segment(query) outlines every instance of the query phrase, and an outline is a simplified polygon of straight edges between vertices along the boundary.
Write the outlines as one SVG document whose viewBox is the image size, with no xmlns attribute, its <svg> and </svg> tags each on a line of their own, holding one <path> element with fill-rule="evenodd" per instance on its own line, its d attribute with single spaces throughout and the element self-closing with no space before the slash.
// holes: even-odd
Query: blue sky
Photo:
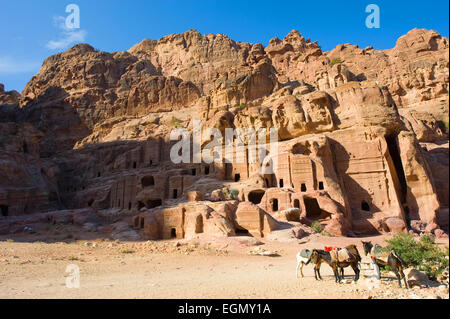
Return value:
<svg viewBox="0 0 450 319">
<path fill-rule="evenodd" d="M 293 29 L 297 29 L 301 34 L 313 41 L 318 41 L 323 50 L 330 50 L 340 43 L 350 43 L 365 47 L 372 44 L 376 49 L 392 48 L 399 37 L 415 27 L 435 30 L 448 38 L 449 32 L 449 4 L 448 0 L 406 1 L 363 0 L 355 1 L 309 1 L 297 1 L 193 0 L 189 1 L 167 0 L 124 1 L 114 0 L 73 0 L 69 1 L 55 0 L 14 1 L 10 0 L 0 0 L 0 27 L 2 31 L 0 43 L 0 83 L 4 83 L 7 90 L 22 90 L 28 81 L 39 69 L 44 59 L 53 54 L 64 51 L 78 42 L 86 42 L 98 49 L 110 52 L 126 50 L 145 38 L 158 39 L 168 34 L 183 32 L 193 28 L 204 34 L 213 33 L 224 33 L 234 40 L 245 42 L 268 44 L 270 39 L 276 36 L 281 39 Z M 67 32 L 61 26 L 61 22 L 70 14 L 65 12 L 66 6 L 72 3 L 80 7 L 80 28 L 74 33 Z M 370 14 L 365 12 L 366 6 L 372 3 L 377 4 L 380 9 L 380 20 L 381 24 L 379 29 L 368 29 L 365 25 L 366 17 Z"/>
</svg>

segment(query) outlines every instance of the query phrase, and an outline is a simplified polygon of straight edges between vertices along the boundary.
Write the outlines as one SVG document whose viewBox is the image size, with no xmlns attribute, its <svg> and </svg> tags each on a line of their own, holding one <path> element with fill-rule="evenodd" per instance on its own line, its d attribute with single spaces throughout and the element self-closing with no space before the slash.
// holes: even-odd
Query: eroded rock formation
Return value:
<svg viewBox="0 0 450 319">
<path fill-rule="evenodd" d="M 52 220 L 59 210 L 66 210 L 61 216 L 93 213 L 102 220 L 114 222 L 108 229 L 114 234 L 124 233 L 131 239 L 189 238 L 202 235 L 229 236 L 247 232 L 255 236 L 263 236 L 291 222 L 310 224 L 320 220 L 328 233 L 338 236 L 405 231 L 419 221 L 448 229 L 448 100 L 449 80 L 448 39 L 433 31 L 414 29 L 398 40 L 396 46 L 389 50 L 362 49 L 355 45 L 345 44 L 325 53 L 318 44 L 293 31 L 282 40 L 275 38 L 267 45 L 236 42 L 224 35 L 202 35 L 194 30 L 165 37 L 157 41 L 146 39 L 125 52 L 102 53 L 84 43 L 45 60 L 40 71 L 29 82 L 22 93 L 8 92 L 0 84 L 0 201 L 2 233 L 18 230 L 8 226 L 9 217 L 44 213 Z M 204 129 L 214 127 L 223 132 L 226 128 L 278 129 L 278 167 L 273 174 L 261 174 L 259 162 L 249 163 L 247 150 L 244 163 L 174 164 L 170 159 L 170 151 L 175 142 L 168 137 L 174 128 L 193 129 L 193 120 L 201 120 Z M 91 217 L 86 228 L 95 228 Z M 136 228 L 127 234 L 126 225 Z"/>
</svg>

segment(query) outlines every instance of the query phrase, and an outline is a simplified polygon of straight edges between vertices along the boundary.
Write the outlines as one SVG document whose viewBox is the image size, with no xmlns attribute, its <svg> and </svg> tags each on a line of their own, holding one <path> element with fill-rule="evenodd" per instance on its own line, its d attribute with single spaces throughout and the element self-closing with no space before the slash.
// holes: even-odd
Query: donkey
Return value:
<svg viewBox="0 0 450 319">
<path fill-rule="evenodd" d="M 304 265 L 305 265 L 310 262 L 309 261 L 311 256 L 312 251 L 307 249 L 303 249 L 296 255 L 297 261 L 296 273 L 296 277 L 298 280 L 299 276 L 298 277 L 299 269 L 302 277 L 303 278 L 304 276 L 302 270 Z"/>
<path fill-rule="evenodd" d="M 315 280 L 323 280 L 320 274 L 320 267 L 323 262 L 327 263 L 333 270 L 333 271 L 335 278 L 336 283 L 340 282 L 338 271 L 336 264 L 332 259 L 330 253 L 326 251 L 317 249 L 314 249 L 309 260 L 306 264 L 307 265 L 311 261 L 315 264 L 314 269 Z"/>
<path fill-rule="evenodd" d="M 403 271 L 407 266 L 405 262 L 396 254 L 394 250 L 388 251 L 383 251 L 384 248 L 377 244 L 373 245 L 370 241 L 366 242 L 362 241 L 365 255 L 371 254 L 370 256 L 377 272 L 378 279 L 381 279 L 379 268 L 380 265 L 385 266 L 389 265 L 391 269 L 395 274 L 398 280 L 399 287 L 402 288 L 401 280 L 404 279 L 405 288 L 408 289 L 408 285 L 406 281 L 406 277 Z"/>
<path fill-rule="evenodd" d="M 355 277 L 354 281 L 356 282 L 359 280 L 360 274 L 359 264 L 361 261 L 361 257 L 357 248 L 356 245 L 350 245 L 345 247 L 349 253 L 350 257 L 350 259 L 346 261 L 337 263 L 338 269 L 339 269 L 340 279 L 344 279 L 344 268 L 350 266 L 351 266 L 355 273 Z"/>
<path fill-rule="evenodd" d="M 327 263 L 333 270 L 335 277 L 336 282 L 339 284 L 344 276 L 344 272 L 343 268 L 351 266 L 355 273 L 354 282 L 358 281 L 360 276 L 360 271 L 358 266 L 361 259 L 360 255 L 355 245 L 351 245 L 346 247 L 349 254 L 348 259 L 344 261 L 339 261 L 338 256 L 332 258 L 332 253 L 321 250 L 313 250 L 311 257 L 311 259 L 316 265 L 314 269 L 315 271 L 316 281 L 317 279 L 317 273 L 320 280 L 322 280 L 320 273 L 320 266 L 322 262 Z"/>
</svg>

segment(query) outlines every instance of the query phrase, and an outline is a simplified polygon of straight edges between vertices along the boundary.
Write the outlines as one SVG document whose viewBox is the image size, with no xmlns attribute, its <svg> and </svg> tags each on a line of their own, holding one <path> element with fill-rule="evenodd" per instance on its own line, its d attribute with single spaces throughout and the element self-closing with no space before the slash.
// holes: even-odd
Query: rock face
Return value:
<svg viewBox="0 0 450 319">
<path fill-rule="evenodd" d="M 448 102 L 449 79 L 448 40 L 434 31 L 413 29 L 399 39 L 393 49 L 382 51 L 348 44 L 340 45 L 328 52 L 323 52 L 318 44 L 293 31 L 282 40 L 275 38 L 267 45 L 236 42 L 224 35 L 202 35 L 194 30 L 168 36 L 157 41 L 146 39 L 125 52 L 102 53 L 87 44 L 81 44 L 45 60 L 40 71 L 29 82 L 22 93 L 8 92 L 0 84 L 0 206 L 2 218 L 67 209 L 91 209 L 102 216 L 119 211 L 132 220 L 128 236 L 135 237 L 135 232 L 148 239 L 196 237 L 200 234 L 232 236 L 240 232 L 261 236 L 280 227 L 280 223 L 321 221 L 328 233 L 336 236 L 405 231 L 418 222 L 438 225 L 444 230 L 448 229 Z M 170 134 L 176 127 L 193 131 L 194 120 L 201 120 L 204 134 L 208 128 L 227 129 L 277 129 L 279 142 L 275 153 L 270 151 L 269 158 L 279 164 L 270 175 L 260 171 L 261 161 L 250 162 L 248 140 L 244 140 L 244 162 L 226 163 L 223 159 L 213 163 L 174 163 L 170 158 L 171 147 L 178 141 L 171 141 Z M 210 140 L 204 136 L 202 147 Z"/>
</svg>

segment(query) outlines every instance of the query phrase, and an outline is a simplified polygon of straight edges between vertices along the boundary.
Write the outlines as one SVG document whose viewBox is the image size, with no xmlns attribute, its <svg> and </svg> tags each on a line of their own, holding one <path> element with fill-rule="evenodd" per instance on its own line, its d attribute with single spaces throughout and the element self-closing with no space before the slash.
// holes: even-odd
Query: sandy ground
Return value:
<svg viewBox="0 0 450 319">
<path fill-rule="evenodd" d="M 312 265 L 304 267 L 305 278 L 296 279 L 295 273 L 296 263 L 295 253 L 304 248 L 321 248 L 325 245 L 344 245 L 356 243 L 362 254 L 361 238 L 334 238 L 312 235 L 308 240 L 289 242 L 268 241 L 262 246 L 252 246 L 245 237 L 207 242 L 203 241 L 123 242 L 103 240 L 82 241 L 67 243 L 23 243 L 8 241 L 0 241 L 0 298 L 217 298 L 406 298 L 448 298 L 448 292 L 438 288 L 414 289 L 398 289 L 392 274 L 385 274 L 379 288 L 369 289 L 368 281 L 363 276 L 357 284 L 348 283 L 336 284 L 329 265 L 322 265 L 321 271 L 324 281 L 314 280 Z M 66 267 L 71 264 L 77 265 L 80 270 L 80 288 L 66 288 Z M 250 251 L 256 247 L 279 253 L 278 257 L 248 255 Z M 374 242 L 384 243 L 382 236 L 368 238 Z M 348 279 L 353 279 L 353 271 L 347 267 L 346 274 Z"/>
</svg>

